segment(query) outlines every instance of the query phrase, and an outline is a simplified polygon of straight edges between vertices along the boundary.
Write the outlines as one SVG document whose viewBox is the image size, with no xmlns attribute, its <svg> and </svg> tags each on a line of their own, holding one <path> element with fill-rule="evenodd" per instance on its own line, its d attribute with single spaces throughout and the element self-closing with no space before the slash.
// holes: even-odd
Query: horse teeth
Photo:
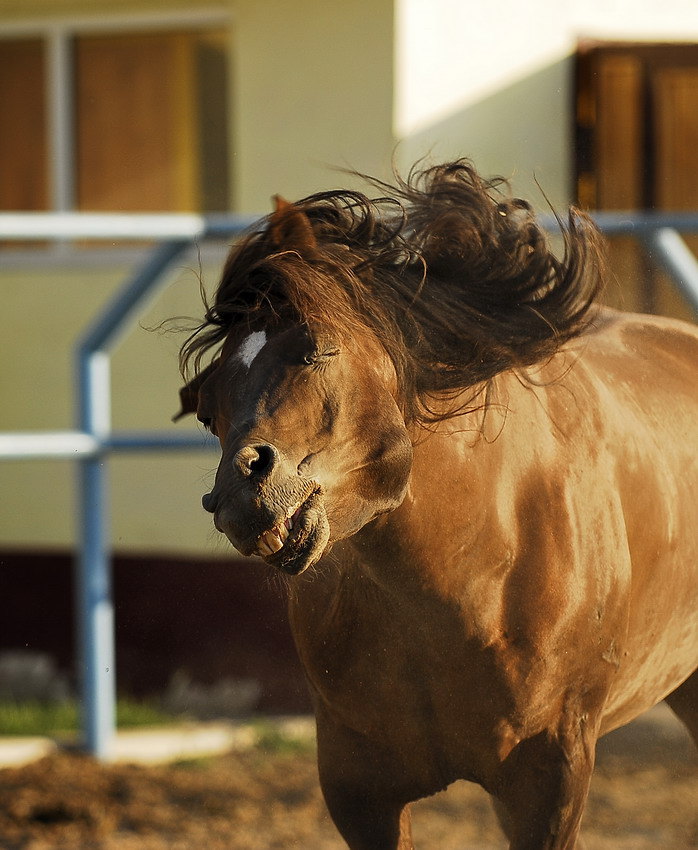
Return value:
<svg viewBox="0 0 698 850">
<path fill-rule="evenodd" d="M 279 525 L 261 535 L 259 539 L 257 548 L 259 553 L 264 556 L 269 556 L 281 550 L 288 537 L 288 532 L 284 526 Z"/>
<path fill-rule="evenodd" d="M 278 552 L 283 546 L 283 542 L 278 534 L 275 529 L 266 533 L 265 538 L 265 542 L 270 549 L 274 552 Z"/>
<path fill-rule="evenodd" d="M 258 540 L 257 549 L 257 553 L 263 556 L 273 555 L 273 551 L 269 545 L 267 544 L 265 536 L 263 536 Z"/>
<path fill-rule="evenodd" d="M 302 504 L 288 508 L 287 517 L 273 528 L 263 533 L 259 538 L 257 542 L 257 553 L 263 556 L 269 556 L 281 550 L 288 539 L 290 534 L 294 527 L 294 520 L 301 510 Z"/>
</svg>

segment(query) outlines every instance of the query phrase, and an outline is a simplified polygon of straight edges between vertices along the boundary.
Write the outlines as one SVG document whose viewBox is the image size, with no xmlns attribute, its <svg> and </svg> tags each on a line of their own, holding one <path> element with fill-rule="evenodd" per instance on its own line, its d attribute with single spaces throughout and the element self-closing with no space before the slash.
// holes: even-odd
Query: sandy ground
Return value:
<svg viewBox="0 0 698 850">
<path fill-rule="evenodd" d="M 86 758 L 62 752 L 23 767 L 0 770 L 0 847 L 4 850 L 214 850 L 274 850 L 284 848 L 339 850 L 344 847 L 327 814 L 318 789 L 314 752 L 311 743 L 292 749 L 277 745 L 253 748 L 216 757 L 157 767 L 126 765 L 101 766 Z M 646 718 L 607 737 L 599 745 L 597 764 L 583 829 L 587 850 L 684 850 L 698 847 L 698 757 L 687 736 L 661 707 Z M 413 806 L 415 843 L 422 850 L 502 850 L 506 847 L 482 790 L 470 784 L 458 783 L 442 794 Z"/>
</svg>

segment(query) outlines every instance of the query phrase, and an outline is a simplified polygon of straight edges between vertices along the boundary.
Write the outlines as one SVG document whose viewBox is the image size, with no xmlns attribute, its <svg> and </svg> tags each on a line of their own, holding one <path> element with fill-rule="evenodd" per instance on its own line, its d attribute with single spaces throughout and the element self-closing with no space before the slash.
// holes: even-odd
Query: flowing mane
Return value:
<svg viewBox="0 0 698 850">
<path fill-rule="evenodd" d="M 566 223 L 559 222 L 564 244 L 563 258 L 554 256 L 528 202 L 506 196 L 506 181 L 481 179 L 469 162 L 462 160 L 417 171 L 393 185 L 365 178 L 384 195 L 374 200 L 359 192 L 342 190 L 317 193 L 288 206 L 289 211 L 301 211 L 310 227 L 301 246 L 281 233 L 268 216 L 231 251 L 212 304 L 208 305 L 203 322 L 182 345 L 182 370 L 192 363 L 197 371 L 205 354 L 223 341 L 231 329 L 241 323 L 251 328 L 285 321 L 320 322 L 341 339 L 367 331 L 378 338 L 392 360 L 398 377 L 399 403 L 407 421 L 435 422 L 463 411 L 469 403 L 462 390 L 482 384 L 504 370 L 531 365 L 551 356 L 564 342 L 584 331 L 601 284 L 600 235 L 585 215 L 571 208 Z M 446 395 L 454 399 L 446 414 L 433 400 Z"/>
</svg>

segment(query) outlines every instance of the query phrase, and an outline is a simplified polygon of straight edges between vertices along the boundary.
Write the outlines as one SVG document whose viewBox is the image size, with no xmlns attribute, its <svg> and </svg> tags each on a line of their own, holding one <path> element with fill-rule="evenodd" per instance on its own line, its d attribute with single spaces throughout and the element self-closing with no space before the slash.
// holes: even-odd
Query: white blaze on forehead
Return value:
<svg viewBox="0 0 698 850">
<path fill-rule="evenodd" d="M 257 331 L 252 333 L 245 339 L 235 355 L 249 369 L 255 359 L 268 340 L 265 331 Z"/>
</svg>

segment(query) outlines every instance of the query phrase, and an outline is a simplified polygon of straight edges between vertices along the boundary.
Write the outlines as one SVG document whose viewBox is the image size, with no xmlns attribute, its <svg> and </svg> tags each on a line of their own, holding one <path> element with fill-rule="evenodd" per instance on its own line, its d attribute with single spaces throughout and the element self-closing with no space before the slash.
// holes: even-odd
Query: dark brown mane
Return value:
<svg viewBox="0 0 698 850">
<path fill-rule="evenodd" d="M 528 202 L 506 197 L 504 180 L 483 180 L 466 160 L 418 171 L 394 186 L 370 180 L 386 196 L 373 200 L 356 191 L 332 191 L 315 194 L 292 205 L 309 219 L 314 237 L 314 249 L 302 252 L 278 243 L 267 218 L 231 252 L 213 303 L 207 307 L 204 321 L 184 343 L 181 355 L 183 369 L 192 361 L 197 370 L 204 353 L 222 342 L 230 330 L 241 322 L 251 327 L 285 319 L 322 323 L 341 339 L 366 330 L 378 338 L 396 366 L 402 410 L 407 421 L 435 422 L 464 410 L 470 397 L 462 392 L 509 368 L 531 365 L 551 356 L 561 344 L 583 331 L 600 286 L 601 251 L 598 233 L 585 215 L 571 209 L 566 223 L 559 222 L 565 246 L 561 260 L 553 254 Z M 446 413 L 433 400 L 446 394 L 455 400 Z"/>
</svg>

